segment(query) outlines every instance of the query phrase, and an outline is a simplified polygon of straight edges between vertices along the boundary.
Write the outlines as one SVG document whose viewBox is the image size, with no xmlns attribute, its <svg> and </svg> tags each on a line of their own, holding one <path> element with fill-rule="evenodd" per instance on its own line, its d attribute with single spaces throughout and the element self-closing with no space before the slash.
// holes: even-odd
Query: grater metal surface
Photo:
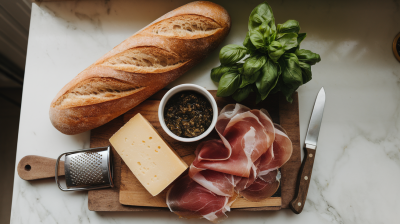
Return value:
<svg viewBox="0 0 400 224">
<path fill-rule="evenodd" d="M 69 162 L 69 177 L 68 179 L 70 183 L 66 185 L 72 186 L 93 185 L 105 183 L 102 173 L 101 165 L 102 163 L 102 154 L 95 152 L 87 152 L 83 153 L 75 154 L 68 156 Z"/>
<path fill-rule="evenodd" d="M 65 178 L 67 189 L 62 188 L 56 175 L 56 181 L 58 185 L 61 190 L 66 191 L 86 190 L 104 188 L 109 187 L 113 187 L 112 173 L 113 173 L 111 161 L 111 150 L 110 146 L 107 147 L 95 148 L 74 152 L 70 152 L 61 154 L 57 160 L 56 171 L 57 173 L 58 166 L 58 162 L 63 155 L 65 155 L 65 161 L 64 165 L 65 171 Z"/>
</svg>

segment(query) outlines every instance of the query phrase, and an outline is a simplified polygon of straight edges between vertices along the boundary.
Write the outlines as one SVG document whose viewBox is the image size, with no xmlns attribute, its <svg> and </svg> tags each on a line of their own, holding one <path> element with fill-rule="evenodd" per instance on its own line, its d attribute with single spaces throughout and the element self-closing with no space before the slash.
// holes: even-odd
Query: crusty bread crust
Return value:
<svg viewBox="0 0 400 224">
<path fill-rule="evenodd" d="M 191 68 L 219 45 L 230 31 L 230 18 L 225 9 L 214 3 L 203 1 L 198 1 L 187 4 L 168 13 L 153 22 L 124 41 L 79 74 L 58 92 L 50 106 L 50 119 L 55 128 L 61 132 L 69 135 L 81 133 L 90 130 L 106 123 L 133 108 L 180 76 Z"/>
</svg>

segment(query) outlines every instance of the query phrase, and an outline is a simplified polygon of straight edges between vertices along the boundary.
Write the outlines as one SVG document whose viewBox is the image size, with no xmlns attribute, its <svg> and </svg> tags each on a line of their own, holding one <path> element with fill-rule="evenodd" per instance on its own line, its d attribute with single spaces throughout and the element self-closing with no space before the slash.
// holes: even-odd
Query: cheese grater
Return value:
<svg viewBox="0 0 400 224">
<path fill-rule="evenodd" d="M 64 153 L 59 156 L 56 162 L 55 173 L 55 179 L 58 186 L 62 191 L 75 191 L 99 189 L 104 188 L 113 187 L 113 169 L 111 161 L 111 149 L 109 145 L 108 147 L 92 148 L 84 150 Z M 58 165 L 60 160 L 65 154 L 65 160 L 64 164 L 65 174 L 66 188 L 62 187 L 58 179 Z"/>
</svg>

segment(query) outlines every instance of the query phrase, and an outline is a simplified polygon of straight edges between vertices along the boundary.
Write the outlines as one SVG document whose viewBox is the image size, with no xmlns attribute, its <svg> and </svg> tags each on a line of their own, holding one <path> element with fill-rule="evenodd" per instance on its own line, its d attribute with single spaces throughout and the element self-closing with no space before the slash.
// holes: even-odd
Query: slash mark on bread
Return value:
<svg viewBox="0 0 400 224">
<path fill-rule="evenodd" d="M 149 73 L 157 73 L 166 72 L 175 69 L 184 65 L 188 60 L 181 59 L 177 54 L 168 51 L 157 47 L 151 46 L 146 46 L 142 47 L 138 47 L 129 49 L 113 56 L 105 60 L 101 65 L 128 72 Z"/>
<path fill-rule="evenodd" d="M 172 37 L 187 39 L 192 39 L 206 37 L 214 34 L 218 30 L 222 28 L 218 23 L 211 19 L 207 17 L 198 15 L 188 14 L 187 15 L 183 15 L 172 17 L 168 19 L 159 22 L 152 26 L 152 30 L 151 31 L 153 34 L 165 36 Z"/>
<path fill-rule="evenodd" d="M 81 82 L 69 91 L 60 97 L 51 107 L 56 107 L 59 109 L 64 109 L 72 107 L 76 107 L 90 105 L 101 103 L 112 100 L 121 98 L 138 92 L 146 88 L 145 86 L 135 86 L 127 82 L 122 81 L 114 78 L 108 78 L 101 77 L 97 78 L 92 78 L 85 80 Z"/>
</svg>

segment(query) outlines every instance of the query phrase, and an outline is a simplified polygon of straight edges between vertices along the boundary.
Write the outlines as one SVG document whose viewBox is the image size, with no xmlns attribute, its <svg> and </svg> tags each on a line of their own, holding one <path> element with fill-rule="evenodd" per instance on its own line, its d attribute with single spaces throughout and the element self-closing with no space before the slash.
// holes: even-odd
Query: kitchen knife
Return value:
<svg viewBox="0 0 400 224">
<path fill-rule="evenodd" d="M 311 116 L 308 128 L 306 135 L 304 147 L 304 157 L 299 173 L 297 181 L 297 185 L 295 191 L 295 196 L 289 205 L 293 212 L 297 214 L 301 213 L 304 207 L 308 191 L 309 185 L 311 178 L 312 170 L 315 156 L 320 128 L 322 120 L 325 102 L 325 91 L 322 87 L 317 96 Z"/>
</svg>

